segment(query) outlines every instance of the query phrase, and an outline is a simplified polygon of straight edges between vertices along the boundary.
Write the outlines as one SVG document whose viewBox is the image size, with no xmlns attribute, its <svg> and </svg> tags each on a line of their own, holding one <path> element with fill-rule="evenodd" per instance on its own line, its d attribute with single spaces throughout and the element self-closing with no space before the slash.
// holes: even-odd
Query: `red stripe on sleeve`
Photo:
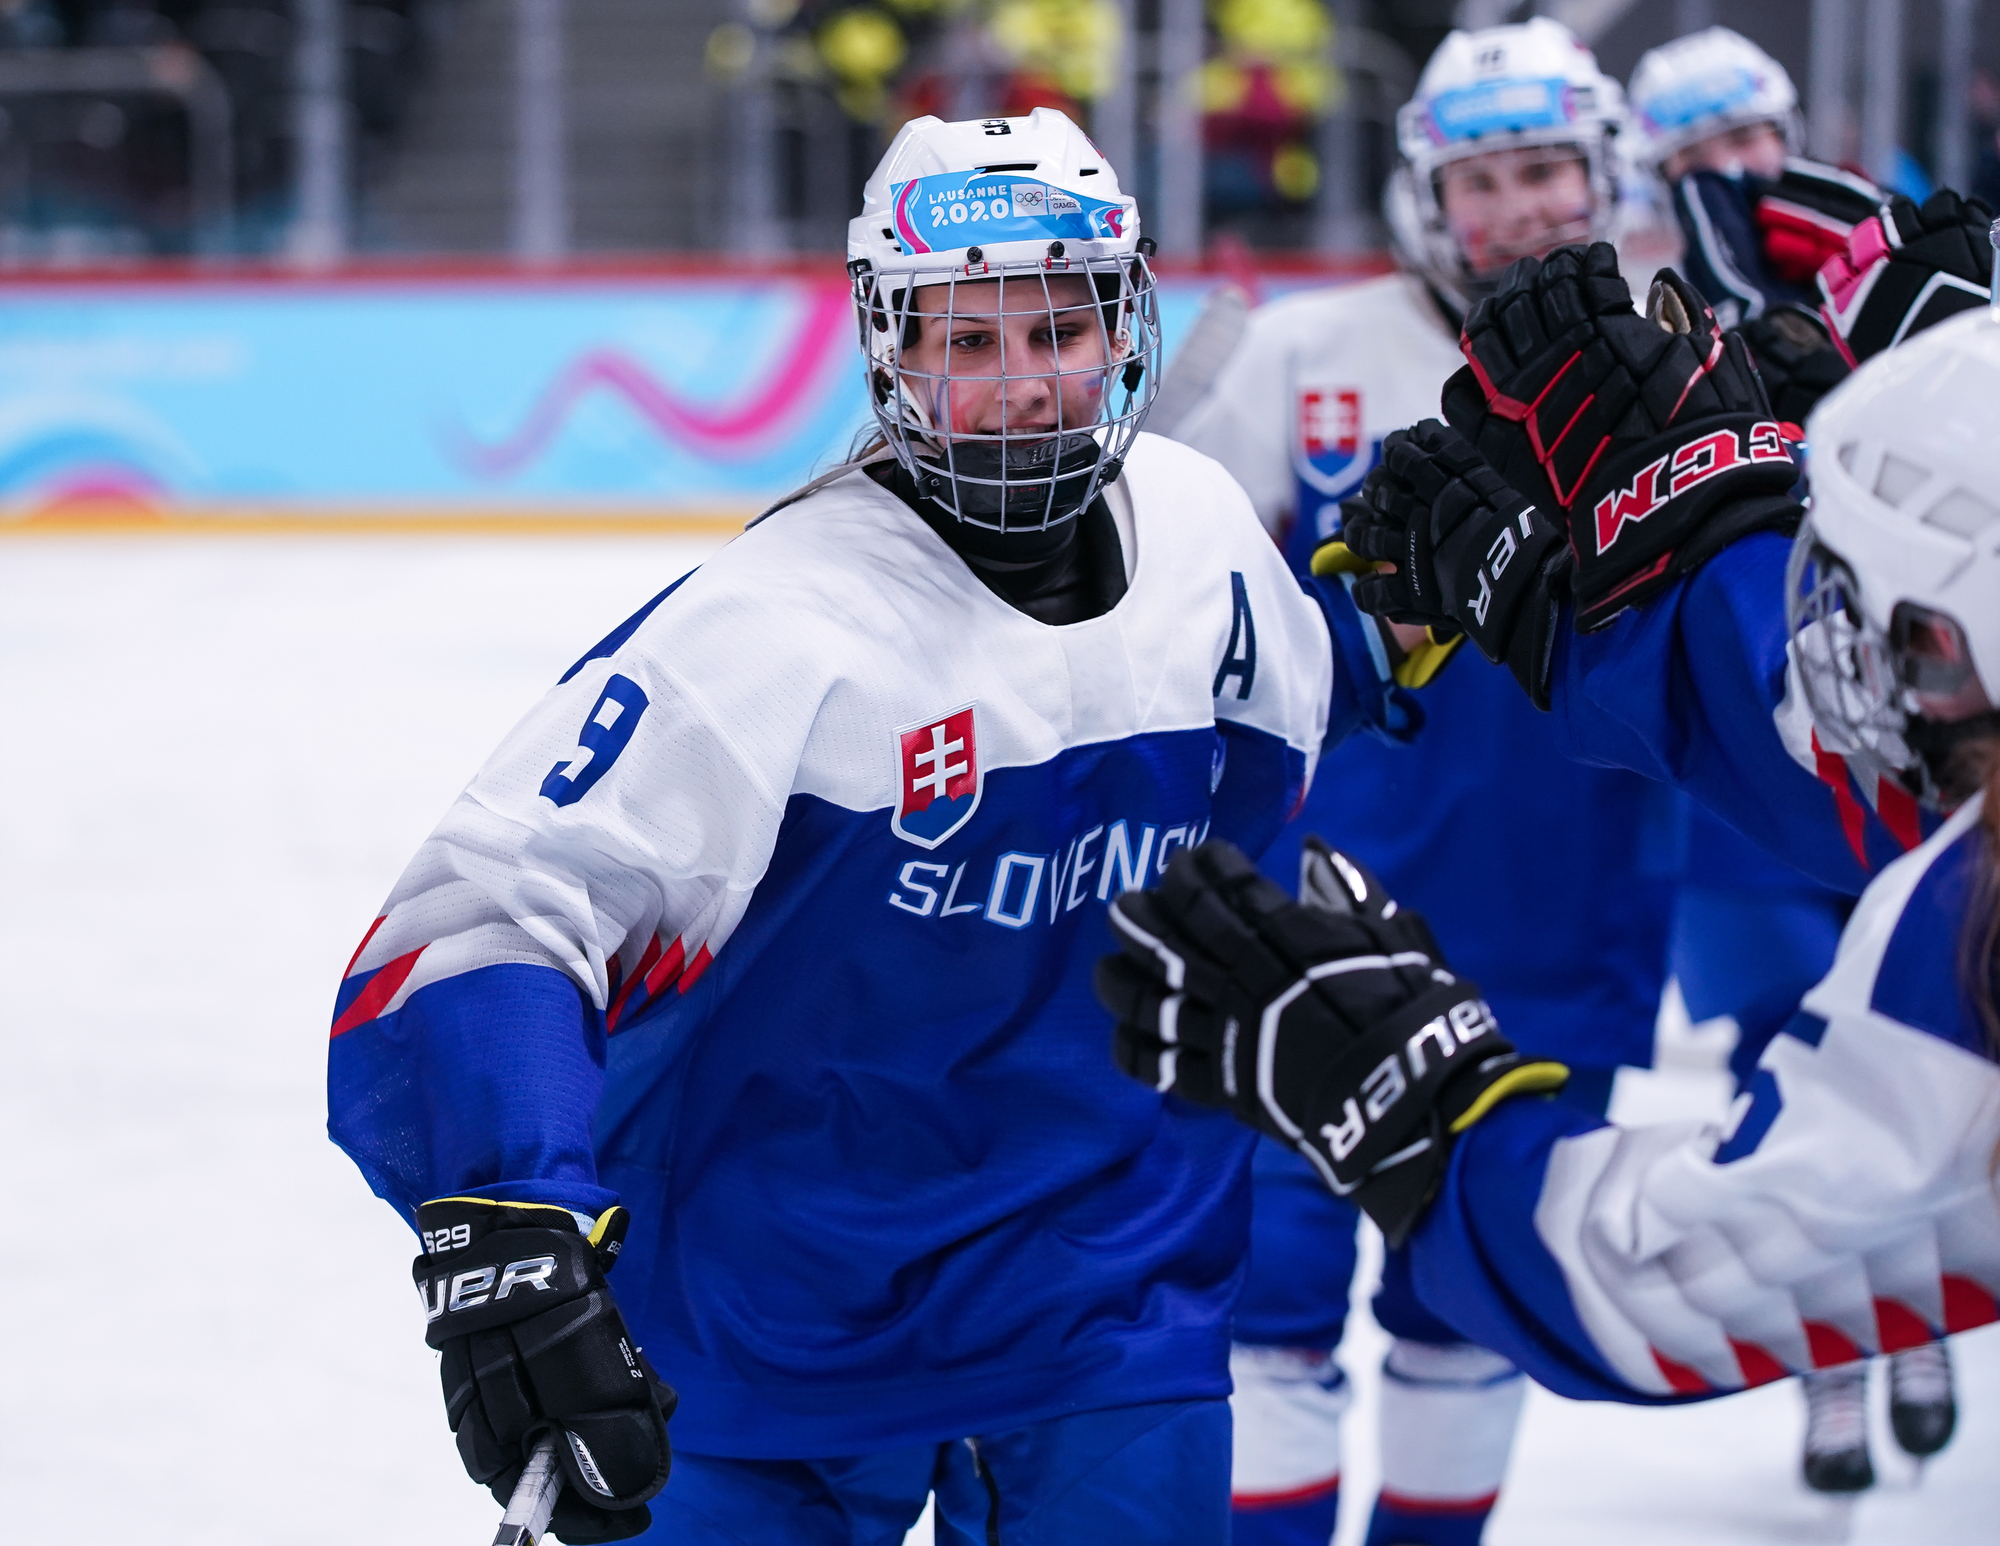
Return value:
<svg viewBox="0 0 2000 1546">
<path fill-rule="evenodd" d="M 680 990 L 683 994 L 688 991 L 705 971 L 713 959 L 706 943 L 699 950 L 680 979 Z"/>
<path fill-rule="evenodd" d="M 353 974 L 355 964 L 385 920 L 386 915 L 376 917 L 364 935 L 343 972 L 342 981 Z"/>
<path fill-rule="evenodd" d="M 1815 1368 L 1836 1367 L 1861 1360 L 1867 1355 L 1860 1346 L 1837 1328 L 1823 1322 L 1805 1321 L 1804 1326 Z"/>
<path fill-rule="evenodd" d="M 1873 1302 L 1877 1322 L 1880 1351 L 1890 1353 L 1936 1340 L 1936 1334 L 1926 1321 L 1907 1305 L 1895 1300 L 1877 1297 Z"/>
<path fill-rule="evenodd" d="M 1920 846 L 1923 840 L 1918 808 L 1915 798 L 1899 785 L 1886 778 L 1878 779 L 1876 799 L 1877 812 L 1892 835 L 1906 852 Z"/>
<path fill-rule="evenodd" d="M 614 1030 L 621 1019 L 630 996 L 645 981 L 649 971 L 661 954 L 659 938 L 655 936 L 650 940 L 631 976 L 614 998 L 606 1016 L 607 1033 Z"/>
<path fill-rule="evenodd" d="M 1865 844 L 1865 812 L 1850 787 L 1846 763 L 1842 758 L 1825 750 L 1819 742 L 1815 731 L 1812 737 L 1812 747 L 1818 776 L 1832 792 L 1843 829 L 1851 848 L 1865 870 L 1868 866 Z"/>
<path fill-rule="evenodd" d="M 655 967 L 645 975 L 648 998 L 655 997 L 681 975 L 685 960 L 685 952 L 683 940 L 677 937 Z"/>
<path fill-rule="evenodd" d="M 1731 1340 L 1730 1345 L 1735 1354 L 1747 1386 L 1755 1386 L 1773 1382 L 1788 1376 L 1790 1372 L 1767 1350 L 1759 1345 Z"/>
<path fill-rule="evenodd" d="M 1691 1368 L 1666 1357 L 1656 1349 L 1649 1349 L 1657 1366 L 1673 1390 L 1681 1394 L 1708 1394 L 1713 1388 L 1701 1375 Z"/>
<path fill-rule="evenodd" d="M 1994 1294 L 1966 1277 L 1946 1274 L 1942 1279 L 1945 1330 L 1957 1332 L 2000 1321 L 2000 1306 Z"/>
<path fill-rule="evenodd" d="M 410 975 L 425 947 L 421 946 L 416 950 L 392 960 L 379 969 L 333 1026 L 330 1033 L 330 1040 L 379 1016 Z"/>
</svg>

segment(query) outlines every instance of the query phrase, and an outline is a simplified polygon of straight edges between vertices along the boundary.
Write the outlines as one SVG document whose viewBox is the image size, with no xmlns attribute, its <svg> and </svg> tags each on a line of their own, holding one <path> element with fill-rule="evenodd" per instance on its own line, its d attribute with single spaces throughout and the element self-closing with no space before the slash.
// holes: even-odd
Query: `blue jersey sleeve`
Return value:
<svg viewBox="0 0 2000 1546">
<path fill-rule="evenodd" d="M 1536 1219 L 1553 1148 L 1559 1140 L 1606 1125 L 1580 1108 L 1557 1100 L 1517 1099 L 1504 1104 L 1458 1140 L 1444 1185 L 1410 1243 L 1410 1262 L 1419 1299 L 1465 1338 L 1504 1356 L 1544 1387 L 1571 1399 L 1652 1402 L 1667 1398 L 1633 1389 L 1604 1359 L 1578 1317 L 1561 1268 L 1537 1232 Z"/>
<path fill-rule="evenodd" d="M 1324 746 L 1329 748 L 1363 729 L 1395 744 L 1408 742 L 1421 730 L 1425 717 L 1413 694 L 1395 683 L 1391 663 L 1378 623 L 1355 606 L 1344 578 L 1301 576 L 1299 582 L 1324 615 L 1332 642 L 1334 665 L 1332 697 Z"/>
<path fill-rule="evenodd" d="M 1678 787 L 1773 854 L 1827 887 L 1854 896 L 1878 870 L 1921 841 L 1928 824 L 1905 792 L 1889 788 L 1863 791 L 1843 761 L 1812 744 L 1813 770 L 1793 755 L 1777 725 L 1788 694 L 1784 578 L 1790 542 L 1778 533 L 1758 533 L 1733 544 L 1693 575 L 1600 633 L 1580 634 L 1565 628 L 1558 640 L 1552 675 L 1552 710 L 1564 749 L 1581 761 L 1624 767 Z"/>
<path fill-rule="evenodd" d="M 564 972 L 534 963 L 494 964 L 428 984 L 393 1010 L 348 1027 L 346 1012 L 368 992 L 367 975 L 344 982 L 329 1059 L 329 1133 L 360 1168 L 373 1190 L 412 1223 L 418 1204 L 440 1195 L 460 1194 L 553 1204 L 594 1215 L 618 1199 L 597 1183 L 591 1125 L 604 1079 L 605 1019 Z"/>
</svg>

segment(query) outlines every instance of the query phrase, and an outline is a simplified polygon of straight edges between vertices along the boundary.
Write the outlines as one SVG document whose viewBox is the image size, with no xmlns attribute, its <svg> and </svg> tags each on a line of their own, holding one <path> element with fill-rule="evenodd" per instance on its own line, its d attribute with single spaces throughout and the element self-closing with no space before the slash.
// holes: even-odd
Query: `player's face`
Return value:
<svg viewBox="0 0 2000 1546">
<path fill-rule="evenodd" d="M 1785 140 L 1779 128 L 1770 121 L 1736 126 L 1698 141 L 1672 154 L 1661 167 L 1668 180 L 1675 182 L 1694 170 L 1710 170 L 1733 176 L 1747 173 L 1773 182 L 1782 175 L 1786 156 Z"/>
<path fill-rule="evenodd" d="M 1523 147 L 1468 156 L 1445 164 L 1438 173 L 1439 197 L 1447 222 L 1473 275 L 1483 277 L 1498 273 L 1520 257 L 1540 257 L 1560 246 L 1587 241 L 1591 233 L 1592 195 L 1586 162 L 1578 152 L 1564 147 Z"/>
<path fill-rule="evenodd" d="M 1092 426 L 1099 420 L 1108 367 L 1123 350 L 1123 337 L 1107 334 L 1103 309 L 1088 279 L 1078 276 L 1025 277 L 923 287 L 916 295 L 917 337 L 902 350 L 901 366 L 906 389 L 928 408 L 933 423 L 954 436 L 984 435 L 1035 436 Z"/>
</svg>

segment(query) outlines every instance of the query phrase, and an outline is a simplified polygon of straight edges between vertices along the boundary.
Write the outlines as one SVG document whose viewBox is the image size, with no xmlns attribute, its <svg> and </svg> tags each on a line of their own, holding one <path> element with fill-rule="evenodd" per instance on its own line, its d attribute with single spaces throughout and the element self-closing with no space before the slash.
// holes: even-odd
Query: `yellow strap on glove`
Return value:
<svg viewBox="0 0 2000 1546">
<path fill-rule="evenodd" d="M 1425 628 L 1425 642 L 1402 653 L 1391 669 L 1392 678 L 1400 687 L 1422 689 L 1435 678 L 1465 639 L 1461 632 L 1441 641 L 1433 628 Z M 1376 573 L 1380 566 L 1374 561 L 1357 556 L 1342 540 L 1334 539 L 1319 545 L 1313 552 L 1310 567 L 1313 576 L 1324 578 L 1350 574 L 1363 575 Z"/>
</svg>

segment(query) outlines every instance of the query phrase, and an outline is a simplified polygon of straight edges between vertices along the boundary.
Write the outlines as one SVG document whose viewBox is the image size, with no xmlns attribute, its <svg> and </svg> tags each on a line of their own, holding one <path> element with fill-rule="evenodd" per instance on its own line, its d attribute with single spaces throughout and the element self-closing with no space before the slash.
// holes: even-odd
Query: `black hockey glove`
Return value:
<svg viewBox="0 0 2000 1546">
<path fill-rule="evenodd" d="M 1888 194 L 1869 179 L 1827 164 L 1792 157 L 1776 183 L 1753 180 L 1755 217 L 1765 266 L 1780 282 L 1812 291 L 1818 271 L 1831 258 L 1844 250 L 1854 227 L 1876 216 Z"/>
<path fill-rule="evenodd" d="M 1609 243 L 1518 261 L 1499 292 L 1481 301 L 1468 318 L 1460 344 L 1469 364 L 1450 378 L 1443 391 L 1444 416 L 1514 487 L 1567 529 L 1575 565 L 1572 583 L 1578 627 L 1591 630 L 1664 589 L 1740 536 L 1763 528 L 1795 529 L 1800 510 L 1788 494 L 1798 477 L 1742 339 L 1721 333 L 1701 297 L 1669 269 L 1657 274 L 1644 317 L 1635 312 Z"/>
<path fill-rule="evenodd" d="M 448 1415 L 467 1472 L 505 1506 L 538 1440 L 554 1428 L 566 1483 L 555 1508 L 550 1532 L 572 1546 L 627 1539 L 651 1525 L 645 1502 L 664 1486 L 672 1460 L 666 1427 L 678 1401 L 633 1344 L 603 1277 L 618 1253 L 629 1216 L 622 1207 L 608 1210 L 588 1239 L 565 1208 L 456 1197 L 424 1203 L 417 1216 L 427 1253 L 416 1258 L 412 1270 L 429 1319 L 425 1341 L 442 1354 L 441 1374 Z"/>
<path fill-rule="evenodd" d="M 1349 549 L 1363 558 L 1396 565 L 1395 573 L 1375 573 L 1356 580 L 1352 594 L 1358 607 L 1392 621 L 1461 629 L 1490 662 L 1506 664 L 1540 710 L 1549 708 L 1548 670 L 1561 599 L 1566 595 L 1569 559 L 1563 533 L 1489 466 L 1457 432 L 1433 419 L 1389 435 L 1360 495 L 1342 503 L 1342 535 Z"/>
<path fill-rule="evenodd" d="M 1881 214 L 1856 227 L 1845 249 L 1820 271 L 1821 313 L 1846 359 L 1854 365 L 1961 311 L 1990 302 L 1993 252 L 1988 234 L 1994 213 L 1980 198 L 1966 199 L 1949 190 L 1938 190 L 1920 208 L 1904 196 L 1895 196 Z"/>
<path fill-rule="evenodd" d="M 1304 863 L 1308 905 L 1290 899 L 1233 846 L 1215 840 L 1176 855 L 1158 889 L 1128 891 L 1113 904 L 1111 917 L 1124 949 L 1097 964 L 1094 989 L 1117 1020 L 1114 1053 L 1121 1070 L 1156 1089 L 1221 1109 L 1303 1153 L 1337 1194 L 1350 1198 L 1373 1217 L 1393 1246 L 1404 1242 L 1441 1182 L 1453 1139 L 1507 1095 L 1557 1089 L 1568 1075 L 1558 1064 L 1524 1061 L 1501 1034 L 1477 987 L 1447 970 L 1420 914 L 1399 909 L 1363 867 L 1319 844 Z"/>
<path fill-rule="evenodd" d="M 1773 307 L 1738 328 L 1755 362 L 1777 420 L 1801 427 L 1818 401 L 1851 373 L 1851 367 L 1832 341 L 1818 315 L 1796 306 Z"/>
</svg>

